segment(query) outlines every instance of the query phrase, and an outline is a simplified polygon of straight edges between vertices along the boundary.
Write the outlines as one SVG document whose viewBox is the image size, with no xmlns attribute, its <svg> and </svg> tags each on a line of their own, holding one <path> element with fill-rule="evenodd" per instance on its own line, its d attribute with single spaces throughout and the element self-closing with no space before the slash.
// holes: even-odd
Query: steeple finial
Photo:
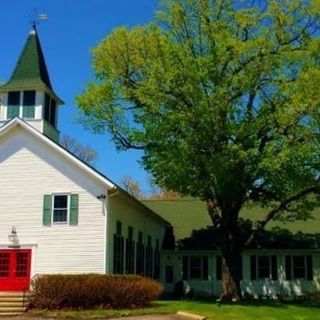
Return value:
<svg viewBox="0 0 320 320">
<path fill-rule="evenodd" d="M 29 34 L 34 35 L 37 33 L 37 25 L 39 25 L 41 21 L 44 21 L 48 19 L 48 17 L 46 13 L 38 13 L 38 11 L 39 10 L 35 9 L 33 15 L 33 17 L 31 21 L 31 29 Z"/>
<path fill-rule="evenodd" d="M 29 33 L 31 35 L 35 35 L 36 33 L 36 22 L 34 19 L 31 23 L 31 29 Z"/>
</svg>

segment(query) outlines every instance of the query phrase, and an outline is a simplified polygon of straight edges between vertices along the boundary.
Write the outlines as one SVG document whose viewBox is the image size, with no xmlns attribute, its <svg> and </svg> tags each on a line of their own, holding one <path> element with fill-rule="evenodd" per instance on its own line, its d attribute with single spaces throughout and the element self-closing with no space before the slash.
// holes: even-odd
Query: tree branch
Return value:
<svg viewBox="0 0 320 320">
<path fill-rule="evenodd" d="M 258 226 L 254 229 L 246 242 L 246 245 L 250 244 L 253 240 L 256 234 L 263 229 L 267 224 L 269 222 L 275 218 L 275 216 L 281 212 L 287 211 L 287 208 L 289 204 L 302 198 L 312 193 L 320 194 L 320 186 L 312 186 L 310 187 L 302 190 L 296 194 L 283 201 L 276 207 L 269 212 L 262 221 L 258 221 Z"/>
</svg>

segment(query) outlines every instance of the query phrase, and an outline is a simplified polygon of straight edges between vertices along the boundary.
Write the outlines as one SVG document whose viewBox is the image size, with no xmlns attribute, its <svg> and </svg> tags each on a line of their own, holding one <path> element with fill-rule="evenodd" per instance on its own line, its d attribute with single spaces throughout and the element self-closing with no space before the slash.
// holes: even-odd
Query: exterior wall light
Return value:
<svg viewBox="0 0 320 320">
<path fill-rule="evenodd" d="M 9 241 L 13 243 L 16 243 L 18 239 L 17 232 L 15 226 L 13 226 L 11 232 L 8 236 Z"/>
</svg>

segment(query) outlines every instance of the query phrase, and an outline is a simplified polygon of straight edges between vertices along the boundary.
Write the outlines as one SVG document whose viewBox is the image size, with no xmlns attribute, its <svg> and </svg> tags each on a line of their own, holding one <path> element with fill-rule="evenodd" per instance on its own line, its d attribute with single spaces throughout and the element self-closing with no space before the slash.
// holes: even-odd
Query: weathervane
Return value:
<svg viewBox="0 0 320 320">
<path fill-rule="evenodd" d="M 38 10 L 36 9 L 34 9 L 33 15 L 31 16 L 33 16 L 31 20 L 31 23 L 32 29 L 36 29 L 36 26 L 40 24 L 41 21 L 44 21 L 48 19 L 48 15 L 45 13 L 38 13 Z"/>
</svg>

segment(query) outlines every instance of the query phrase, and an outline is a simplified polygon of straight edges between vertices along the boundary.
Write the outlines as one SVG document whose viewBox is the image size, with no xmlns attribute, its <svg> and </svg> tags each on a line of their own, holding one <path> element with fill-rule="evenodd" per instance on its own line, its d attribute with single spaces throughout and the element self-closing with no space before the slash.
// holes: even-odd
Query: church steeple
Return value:
<svg viewBox="0 0 320 320">
<path fill-rule="evenodd" d="M 35 25 L 33 25 L 21 54 L 14 70 L 8 82 L 0 87 L 0 95 L 2 95 L 2 101 L 0 111 L 0 126 L 2 121 L 9 120 L 14 117 L 18 116 L 33 125 L 40 131 L 54 140 L 58 141 L 57 120 L 57 106 L 64 103 L 55 93 L 52 87 L 45 59 Z"/>
</svg>

